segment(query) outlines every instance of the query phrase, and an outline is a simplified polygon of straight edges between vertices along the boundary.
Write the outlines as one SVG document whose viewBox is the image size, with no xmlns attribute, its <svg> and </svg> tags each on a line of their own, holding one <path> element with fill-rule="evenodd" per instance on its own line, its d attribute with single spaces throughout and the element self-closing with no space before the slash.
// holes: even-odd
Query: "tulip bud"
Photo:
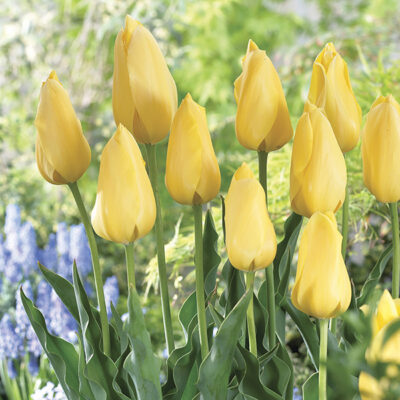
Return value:
<svg viewBox="0 0 400 400">
<path fill-rule="evenodd" d="M 225 202 L 225 214 L 226 246 L 229 259 L 232 265 L 237 269 L 249 272 L 268 267 L 273 261 L 275 257 L 277 249 L 277 242 L 274 228 L 270 220 L 266 205 L 266 199 L 264 190 L 246 163 L 243 163 L 241 167 L 237 169 L 232 179 Z"/>
<path fill-rule="evenodd" d="M 96 233 L 103 238 L 114 242 L 127 244 L 145 236 L 152 228 L 155 222 L 156 214 L 156 205 L 151 185 L 145 168 L 145 164 L 136 141 L 126 128 L 120 124 L 115 133 L 104 148 L 101 158 L 96 201 L 91 218 L 93 227 Z"/>
<path fill-rule="evenodd" d="M 392 324 L 398 322 L 400 318 L 400 299 L 393 299 L 386 289 L 381 297 L 376 311 L 372 318 L 373 332 L 373 336 L 371 344 L 366 353 L 366 358 L 369 363 L 378 362 L 400 364 L 400 331 L 395 332 L 387 341 L 384 341 L 385 336 Z M 365 372 L 361 372 L 359 382 L 359 388 L 362 400 L 383 400 L 390 384 L 390 376 L 391 372 L 388 366 L 385 376 L 378 380 L 372 376 Z M 400 372 L 395 370 L 395 375 Z"/>
<path fill-rule="evenodd" d="M 46 81 L 42 85 L 40 93 L 40 98 L 35 122 L 35 126 L 37 131 L 36 146 L 36 159 L 39 171 L 44 178 L 49 182 L 53 184 L 63 184 L 72 183 L 78 180 L 83 174 L 89 166 L 91 158 L 91 153 L 89 145 L 84 136 L 80 122 L 76 115 L 67 93 L 58 79 L 56 74 L 53 70 Z"/>
<path fill-rule="evenodd" d="M 114 118 L 117 125 L 121 123 L 133 134 L 137 142 L 154 144 L 165 138 L 169 132 L 171 123 L 177 107 L 177 92 L 175 83 L 170 73 L 164 58 L 156 41 L 150 32 L 143 25 L 126 15 L 125 26 L 118 34 L 115 42 L 114 53 L 114 67 L 112 99 Z"/>
<path fill-rule="evenodd" d="M 348 69 L 346 63 L 337 51 L 332 43 L 328 43 L 321 52 L 316 59 L 313 66 L 310 89 L 304 111 L 308 111 L 311 104 L 323 109 L 331 125 L 342 152 L 347 152 L 354 148 L 358 143 L 362 116 L 361 109 L 357 102 L 352 89 Z"/>
<path fill-rule="evenodd" d="M 189 205 L 206 203 L 214 198 L 219 192 L 221 181 L 219 166 L 215 155 L 207 125 L 206 114 L 205 109 L 192 100 L 191 94 L 187 94 L 180 106 L 173 120 L 168 146 L 166 165 L 166 186 L 172 198 L 179 203 Z"/>
<path fill-rule="evenodd" d="M 292 138 L 293 133 L 286 101 L 279 77 L 271 61 L 263 50 L 260 50 L 251 39 L 248 45 L 247 53 L 242 62 L 243 71 L 234 84 L 234 94 L 238 107 L 236 117 L 236 135 L 241 145 L 249 149 L 268 152 L 279 149 Z"/>
<path fill-rule="evenodd" d="M 307 314 L 320 319 L 333 318 L 346 311 L 349 306 L 351 298 L 351 288 L 350 281 L 341 252 L 342 235 L 338 231 L 334 214 L 330 212 L 316 212 L 309 220 L 302 235 L 300 242 L 296 277 L 291 298 L 295 307 Z"/>
<path fill-rule="evenodd" d="M 292 209 L 298 214 L 308 217 L 318 211 L 324 212 L 331 211 L 335 212 L 342 206 L 345 197 L 346 177 L 346 168 L 345 161 L 329 122 L 320 109 L 314 108 L 303 114 L 298 123 L 293 144 L 290 175 L 290 197 Z"/>
<path fill-rule="evenodd" d="M 400 147 L 400 106 L 390 94 L 388 97 L 381 96 L 374 102 L 368 114 L 362 136 L 362 151 L 364 182 L 369 191 L 375 196 L 378 201 L 390 203 L 400 201 L 400 165 L 399 161 Z"/>
</svg>

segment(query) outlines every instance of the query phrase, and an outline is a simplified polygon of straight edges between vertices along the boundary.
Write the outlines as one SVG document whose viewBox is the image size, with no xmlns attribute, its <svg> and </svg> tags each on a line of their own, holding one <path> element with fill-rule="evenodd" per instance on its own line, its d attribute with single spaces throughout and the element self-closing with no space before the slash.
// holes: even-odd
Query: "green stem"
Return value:
<svg viewBox="0 0 400 400">
<path fill-rule="evenodd" d="M 103 351 L 108 357 L 110 354 L 110 336 L 109 329 L 106 306 L 103 288 L 103 283 L 99 260 L 97 245 L 89 217 L 84 206 L 77 182 L 68 184 L 68 185 L 73 195 L 81 216 L 85 229 L 91 251 L 91 255 L 94 273 L 94 277 L 97 297 L 100 313 L 100 318 L 103 342 Z"/>
<path fill-rule="evenodd" d="M 135 277 L 134 255 L 134 243 L 129 243 L 129 244 L 125 246 L 126 265 L 127 269 L 128 288 L 132 287 L 136 288 Z"/>
<path fill-rule="evenodd" d="M 346 187 L 345 198 L 342 211 L 342 238 L 343 236 L 341 250 L 343 258 L 345 261 L 347 247 L 348 237 L 348 230 L 349 208 L 349 192 L 347 184 Z"/>
<path fill-rule="evenodd" d="M 393 259 L 392 282 L 392 298 L 399 298 L 400 274 L 400 254 L 399 231 L 399 220 L 398 213 L 397 202 L 389 204 L 391 214 L 392 228 L 393 253 Z"/>
<path fill-rule="evenodd" d="M 328 337 L 328 329 L 329 319 L 321 319 L 320 322 L 320 342 L 319 365 L 319 400 L 326 400 L 327 398 L 326 392 L 327 384 L 327 359 Z"/>
<path fill-rule="evenodd" d="M 247 323 L 249 339 L 249 348 L 251 353 L 257 357 L 257 350 L 256 331 L 255 327 L 254 312 L 253 297 L 252 295 L 247 311 Z M 255 272 L 248 272 L 244 275 L 246 275 L 246 289 L 254 293 L 254 284 Z"/>
<path fill-rule="evenodd" d="M 276 334 L 275 336 L 276 328 L 275 303 L 274 274 L 273 265 L 271 265 L 265 269 L 267 288 L 267 307 L 269 318 L 268 331 L 269 345 L 271 350 L 275 346 L 276 342 Z M 265 192 L 267 207 L 268 208 L 267 181 L 267 162 L 268 154 L 267 152 L 260 151 L 258 152 L 259 170 L 259 180 Z"/>
<path fill-rule="evenodd" d="M 170 354 L 175 348 L 170 305 L 166 267 L 164 242 L 162 213 L 157 179 L 157 168 L 156 149 L 155 145 L 150 144 L 146 144 L 146 148 L 147 154 L 150 178 L 155 198 L 157 214 L 155 225 L 157 249 L 158 267 L 162 308 L 164 331 L 167 347 L 168 354 Z"/>
<path fill-rule="evenodd" d="M 205 308 L 204 285 L 203 260 L 202 218 L 202 205 L 193 205 L 195 232 L 195 264 L 196 286 L 197 311 L 201 350 L 201 354 L 203 361 L 209 350 L 208 344 L 207 329 Z"/>
</svg>

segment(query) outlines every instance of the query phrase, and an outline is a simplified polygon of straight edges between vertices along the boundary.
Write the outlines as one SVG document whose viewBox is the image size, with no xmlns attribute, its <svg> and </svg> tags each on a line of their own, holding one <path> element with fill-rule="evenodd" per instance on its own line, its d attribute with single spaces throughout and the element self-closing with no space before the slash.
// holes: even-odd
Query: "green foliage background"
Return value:
<svg viewBox="0 0 400 400">
<path fill-rule="evenodd" d="M 36 169 L 34 153 L 35 131 L 33 124 L 37 106 L 40 84 L 54 68 L 69 93 L 92 149 L 92 165 L 79 183 L 88 208 L 94 205 L 100 152 L 115 130 L 111 106 L 111 94 L 114 40 L 128 13 L 148 27 L 158 40 L 177 84 L 180 100 L 189 90 L 195 100 L 206 107 L 209 124 L 222 174 L 222 193 L 226 193 L 233 171 L 245 160 L 256 170 L 256 154 L 243 149 L 235 139 L 234 124 L 236 107 L 233 95 L 233 83 L 241 70 L 240 60 L 246 50 L 248 39 L 252 38 L 272 59 L 281 77 L 294 127 L 301 114 L 310 79 L 312 62 L 324 44 L 331 40 L 347 61 L 355 93 L 365 115 L 377 95 L 391 93 L 400 100 L 399 30 L 400 6 L 397 0 L 289 0 L 285 1 L 195 0 L 36 0 L 1 0 L 0 21 L 0 222 L 4 221 L 5 205 L 14 202 L 20 204 L 24 215 L 37 228 L 42 245 L 59 221 L 78 222 L 78 214 L 71 195 L 65 187 L 52 186 L 43 180 Z M 363 186 L 361 157 L 358 147 L 347 156 L 351 197 L 351 274 L 357 286 L 363 281 L 387 238 L 388 226 L 388 210 L 382 205 L 377 204 Z M 168 241 L 172 241 L 167 247 L 171 287 L 175 313 L 189 291 L 193 289 L 192 251 L 193 247 L 192 220 L 190 210 L 173 202 L 163 185 L 161 190 Z M 141 291 L 147 294 L 147 322 L 155 342 L 160 346 L 163 340 L 157 284 L 154 237 L 149 235 L 137 244 L 138 281 L 142 284 Z M 290 144 L 270 155 L 268 175 L 270 210 L 278 234 L 282 235 L 284 219 L 289 215 L 289 173 L 291 148 Z M 126 294 L 122 247 L 100 241 L 105 275 L 119 275 L 122 290 Z M 164 169 L 167 140 L 159 146 L 159 169 Z M 220 199 L 213 202 L 216 222 L 220 230 Z"/>
</svg>

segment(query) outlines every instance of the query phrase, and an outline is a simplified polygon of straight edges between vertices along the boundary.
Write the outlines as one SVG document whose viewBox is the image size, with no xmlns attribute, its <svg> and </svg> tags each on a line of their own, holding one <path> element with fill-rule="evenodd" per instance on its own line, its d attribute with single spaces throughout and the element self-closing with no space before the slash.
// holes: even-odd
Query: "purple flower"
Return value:
<svg viewBox="0 0 400 400">
<path fill-rule="evenodd" d="M 28 369 L 31 376 L 35 376 L 38 374 L 39 370 L 38 357 L 32 354 L 29 354 L 29 356 Z"/>
<path fill-rule="evenodd" d="M 39 308 L 46 320 L 50 317 L 50 313 L 52 305 L 51 304 L 51 299 L 52 289 L 50 285 L 44 280 L 41 280 L 38 285 L 37 288 L 36 306 Z"/>
<path fill-rule="evenodd" d="M 32 271 L 36 269 L 37 265 L 38 255 L 38 250 L 36 242 L 36 234 L 34 228 L 30 222 L 25 222 L 21 227 L 19 237 L 19 247 L 20 253 L 19 258 L 19 262 L 23 270 L 26 277 L 30 275 Z"/>
<path fill-rule="evenodd" d="M 20 336 L 16 334 L 14 326 L 9 315 L 6 312 L 0 322 L 0 359 L 6 359 L 4 358 L 14 359 L 18 358 L 23 350 L 23 342 L 20 337 Z"/>
<path fill-rule="evenodd" d="M 116 277 L 117 276 L 112 276 L 108 278 L 107 278 L 104 285 L 104 293 L 107 311 L 108 317 L 110 318 L 112 314 L 111 309 L 111 303 L 115 306 L 116 306 L 119 296 L 119 290 L 118 281 Z"/>
<path fill-rule="evenodd" d="M 40 261 L 42 265 L 43 265 L 47 268 L 53 271 L 57 270 L 58 259 L 57 248 L 57 241 L 56 236 L 54 233 L 50 234 L 48 243 L 44 249 L 40 251 L 39 258 Z"/>
<path fill-rule="evenodd" d="M 16 379 L 18 375 L 14 365 L 14 363 L 12 359 L 8 359 L 7 364 L 8 375 L 10 379 Z"/>
<path fill-rule="evenodd" d="M 14 204 L 9 204 L 6 209 L 5 222 L 4 230 L 6 235 L 8 236 L 11 232 L 17 232 L 19 229 L 21 222 L 20 208 L 18 205 Z"/>
<path fill-rule="evenodd" d="M 80 274 L 82 278 L 86 277 L 90 273 L 92 269 L 91 256 L 89 245 L 84 226 L 83 224 L 75 225 L 70 227 L 70 250 L 69 255 L 71 260 L 75 260 Z"/>
<path fill-rule="evenodd" d="M 69 252 L 69 241 L 70 243 L 69 235 L 69 231 L 68 231 L 66 223 L 62 222 L 57 225 L 57 248 L 58 254 L 63 255 L 67 255 Z"/>
</svg>

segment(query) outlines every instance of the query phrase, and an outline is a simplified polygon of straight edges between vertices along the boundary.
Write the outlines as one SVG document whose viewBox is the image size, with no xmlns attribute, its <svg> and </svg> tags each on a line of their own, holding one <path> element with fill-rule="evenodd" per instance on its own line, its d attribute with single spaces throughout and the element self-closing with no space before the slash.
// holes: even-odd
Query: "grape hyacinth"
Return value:
<svg viewBox="0 0 400 400">
<path fill-rule="evenodd" d="M 92 268 L 91 256 L 90 249 L 85 230 L 83 223 L 78 225 L 71 226 L 70 231 L 70 246 L 69 255 L 71 260 L 75 260 L 77 265 L 78 270 L 82 278 L 87 276 L 91 272 Z"/>
<path fill-rule="evenodd" d="M 112 314 L 111 309 L 111 303 L 115 306 L 116 306 L 118 301 L 119 295 L 119 290 L 118 281 L 116 276 L 112 276 L 108 278 L 107 278 L 104 285 L 104 293 L 107 310 L 108 317 L 110 318 Z"/>
</svg>

